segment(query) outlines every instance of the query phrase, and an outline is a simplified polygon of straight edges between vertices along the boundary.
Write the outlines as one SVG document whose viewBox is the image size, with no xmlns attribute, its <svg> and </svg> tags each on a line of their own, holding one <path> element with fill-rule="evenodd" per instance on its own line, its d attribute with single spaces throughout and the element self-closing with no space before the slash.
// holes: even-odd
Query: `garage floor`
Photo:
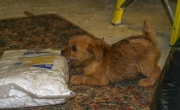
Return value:
<svg viewBox="0 0 180 110">
<path fill-rule="evenodd" d="M 0 0 L 0 19 L 24 17 L 27 16 L 22 12 L 26 11 L 30 11 L 36 15 L 47 14 L 56 14 L 61 16 L 72 22 L 82 28 L 91 33 L 97 37 L 102 38 L 102 36 L 109 45 L 129 36 L 142 33 L 142 26 L 145 19 L 149 20 L 156 30 L 159 46 L 161 50 L 162 54 L 159 64 L 162 68 L 164 65 L 164 63 L 170 50 L 169 41 L 170 38 L 172 25 L 166 12 L 164 8 L 161 0 L 135 0 L 126 7 L 123 16 L 123 24 L 115 26 L 110 23 L 113 17 L 114 11 L 116 4 L 116 0 L 12 0 Z M 176 2 L 170 0 L 169 2 L 174 13 L 176 6 Z"/>
</svg>

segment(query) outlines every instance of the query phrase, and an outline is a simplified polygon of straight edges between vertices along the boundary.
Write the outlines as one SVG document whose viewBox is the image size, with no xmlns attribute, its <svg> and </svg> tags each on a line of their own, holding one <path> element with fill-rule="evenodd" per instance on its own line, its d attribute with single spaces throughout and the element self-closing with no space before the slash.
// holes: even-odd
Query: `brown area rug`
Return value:
<svg viewBox="0 0 180 110">
<path fill-rule="evenodd" d="M 68 38 L 77 34 L 90 34 L 84 30 L 64 19 L 59 16 L 52 14 L 43 15 L 27 17 L 10 19 L 0 20 L 0 56 L 2 55 L 4 50 L 21 49 L 45 48 L 60 49 L 62 46 L 67 45 Z M 58 110 L 56 109 L 63 110 L 86 110 L 93 109 L 98 110 L 105 109 L 130 110 L 148 110 L 150 105 L 151 99 L 155 89 L 154 87 L 148 87 L 144 88 L 137 85 L 138 80 L 144 76 L 139 75 L 139 76 L 131 80 L 126 80 L 122 82 L 116 83 L 111 83 L 110 85 L 101 87 L 92 87 L 84 86 L 69 84 L 69 88 L 76 93 L 76 97 L 70 100 L 66 104 L 53 105 L 38 107 L 34 107 L 15 109 L 13 110 Z M 70 71 L 70 75 L 73 74 L 80 74 L 75 71 Z"/>
</svg>

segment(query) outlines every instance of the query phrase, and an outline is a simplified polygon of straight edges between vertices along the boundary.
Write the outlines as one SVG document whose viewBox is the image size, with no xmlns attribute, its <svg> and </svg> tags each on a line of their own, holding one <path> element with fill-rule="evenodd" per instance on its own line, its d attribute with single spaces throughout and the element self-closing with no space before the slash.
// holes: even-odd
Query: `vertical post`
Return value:
<svg viewBox="0 0 180 110">
<path fill-rule="evenodd" d="M 180 7 L 179 9 L 180 5 L 180 1 L 178 0 L 177 0 L 177 4 L 176 9 L 175 16 L 173 24 L 172 32 L 170 40 L 170 45 L 174 45 L 174 44 L 180 36 Z"/>
<path fill-rule="evenodd" d="M 113 21 L 112 19 L 112 24 L 117 25 L 117 24 L 121 24 L 122 16 L 123 15 L 124 7 L 120 8 L 122 4 L 123 4 L 125 0 L 117 0 L 116 8 L 114 14 Z"/>
</svg>

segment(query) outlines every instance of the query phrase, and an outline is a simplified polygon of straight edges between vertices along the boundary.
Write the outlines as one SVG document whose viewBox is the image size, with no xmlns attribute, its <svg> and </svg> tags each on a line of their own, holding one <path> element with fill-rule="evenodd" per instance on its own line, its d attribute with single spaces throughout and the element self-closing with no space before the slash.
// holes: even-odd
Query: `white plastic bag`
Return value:
<svg viewBox="0 0 180 110">
<path fill-rule="evenodd" d="M 58 50 L 54 50 L 48 49 L 46 50 L 19 50 L 5 51 L 0 60 L 0 108 L 18 108 L 34 106 L 50 105 L 55 104 L 60 104 L 64 103 L 70 99 L 71 98 L 75 96 L 75 93 L 70 90 L 67 85 L 69 77 L 69 70 L 68 65 L 64 57 L 60 56 L 60 51 Z"/>
</svg>

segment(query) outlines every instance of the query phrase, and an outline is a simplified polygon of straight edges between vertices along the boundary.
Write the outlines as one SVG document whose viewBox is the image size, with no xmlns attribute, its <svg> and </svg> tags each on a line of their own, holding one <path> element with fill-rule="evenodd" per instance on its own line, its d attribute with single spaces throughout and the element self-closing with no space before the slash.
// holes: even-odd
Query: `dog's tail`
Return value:
<svg viewBox="0 0 180 110">
<path fill-rule="evenodd" d="M 154 29 L 151 25 L 146 19 L 144 22 L 143 31 L 145 35 L 144 34 L 145 39 L 147 39 L 155 43 L 157 43 L 156 37 L 155 33 L 156 33 Z"/>
</svg>

